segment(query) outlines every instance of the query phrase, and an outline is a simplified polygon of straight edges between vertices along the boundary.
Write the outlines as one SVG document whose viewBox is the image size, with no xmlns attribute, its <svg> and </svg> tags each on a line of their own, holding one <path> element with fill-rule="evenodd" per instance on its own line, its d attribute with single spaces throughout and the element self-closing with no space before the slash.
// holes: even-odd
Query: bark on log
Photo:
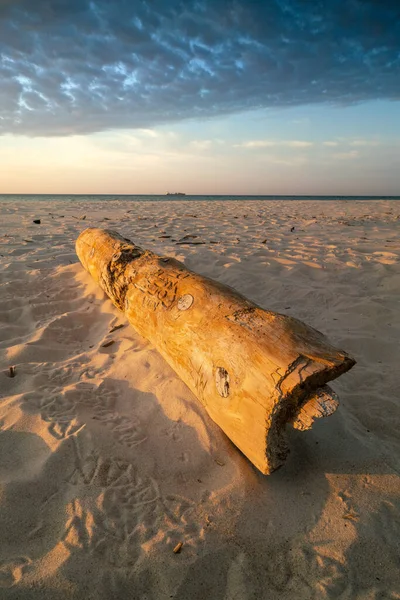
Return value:
<svg viewBox="0 0 400 600">
<path fill-rule="evenodd" d="M 269 474 L 283 464 L 288 451 L 284 431 L 287 422 L 300 430 L 311 428 L 314 419 L 331 414 L 338 406 L 337 398 L 326 384 L 351 368 L 356 363 L 348 354 L 333 347 L 321 333 L 294 318 L 262 309 L 229 287 L 190 271 L 179 261 L 144 250 L 112 231 L 87 228 L 76 241 L 76 251 L 83 266 L 93 277 L 139 333 L 151 341 L 166 360 L 202 403 L 211 417 L 234 443 L 262 473 Z"/>
</svg>

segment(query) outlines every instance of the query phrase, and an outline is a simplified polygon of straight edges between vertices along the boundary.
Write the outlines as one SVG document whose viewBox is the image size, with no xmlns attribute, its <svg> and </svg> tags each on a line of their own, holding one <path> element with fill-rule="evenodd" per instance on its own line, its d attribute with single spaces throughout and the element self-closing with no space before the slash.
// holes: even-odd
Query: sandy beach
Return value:
<svg viewBox="0 0 400 600">
<path fill-rule="evenodd" d="M 0 236 L 0 600 L 62 600 L 161 599 L 268 600 L 337 598 L 345 600 L 394 600 L 400 598 L 400 451 L 399 374 L 400 352 L 400 203 L 395 201 L 256 201 L 75 202 L 10 200 L 1 202 Z M 338 411 L 306 432 L 288 431 L 291 453 L 285 467 L 267 477 L 260 474 L 210 419 L 204 409 L 149 342 L 140 337 L 80 265 L 73 246 L 80 232 L 90 226 L 114 229 L 141 246 L 183 261 L 188 268 L 232 286 L 262 307 L 297 317 L 326 334 L 333 344 L 355 356 L 357 366 L 331 384 L 341 401 Z M 179 554 L 172 551 L 180 541 L 183 545 Z"/>
</svg>

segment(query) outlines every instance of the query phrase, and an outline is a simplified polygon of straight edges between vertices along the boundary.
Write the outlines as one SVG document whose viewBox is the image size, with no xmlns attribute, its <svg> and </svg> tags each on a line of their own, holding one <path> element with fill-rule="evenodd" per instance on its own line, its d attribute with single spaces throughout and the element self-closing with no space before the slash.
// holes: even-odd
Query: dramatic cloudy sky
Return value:
<svg viewBox="0 0 400 600">
<path fill-rule="evenodd" d="M 400 0 L 0 0 L 0 192 L 97 193 L 158 193 L 183 188 L 189 193 L 276 193 L 400 194 Z"/>
</svg>

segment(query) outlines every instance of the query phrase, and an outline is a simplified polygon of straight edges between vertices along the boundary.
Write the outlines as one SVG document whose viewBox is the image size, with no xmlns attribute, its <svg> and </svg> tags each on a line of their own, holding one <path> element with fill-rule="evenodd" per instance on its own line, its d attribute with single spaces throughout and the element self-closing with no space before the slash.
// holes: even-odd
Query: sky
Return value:
<svg viewBox="0 0 400 600">
<path fill-rule="evenodd" d="M 400 0 L 0 0 L 0 193 L 162 194 L 181 190 L 189 194 L 285 194 L 400 195 Z"/>
</svg>

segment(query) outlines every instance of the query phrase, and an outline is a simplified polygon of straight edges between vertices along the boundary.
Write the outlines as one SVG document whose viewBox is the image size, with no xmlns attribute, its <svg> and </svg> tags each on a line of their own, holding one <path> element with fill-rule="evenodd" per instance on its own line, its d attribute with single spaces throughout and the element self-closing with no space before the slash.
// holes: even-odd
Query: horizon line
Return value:
<svg viewBox="0 0 400 600">
<path fill-rule="evenodd" d="M 330 198 L 400 198 L 400 194 L 383 194 L 379 195 L 361 194 L 284 194 L 267 194 L 263 193 L 257 194 L 241 194 L 227 193 L 223 194 L 201 193 L 192 194 L 190 193 L 179 194 L 175 195 L 174 193 L 169 194 L 165 193 L 96 193 L 92 192 L 80 193 L 70 193 L 66 192 L 62 193 L 54 193 L 48 192 L 44 193 L 30 192 L 0 192 L 0 197 L 3 196 L 124 196 L 128 197 L 137 196 L 151 196 L 164 197 L 171 199 L 194 197 L 225 197 L 229 196 L 241 198 L 244 197 L 256 197 L 283 198 L 287 197 L 306 198 L 317 198 L 321 197 Z"/>
</svg>

